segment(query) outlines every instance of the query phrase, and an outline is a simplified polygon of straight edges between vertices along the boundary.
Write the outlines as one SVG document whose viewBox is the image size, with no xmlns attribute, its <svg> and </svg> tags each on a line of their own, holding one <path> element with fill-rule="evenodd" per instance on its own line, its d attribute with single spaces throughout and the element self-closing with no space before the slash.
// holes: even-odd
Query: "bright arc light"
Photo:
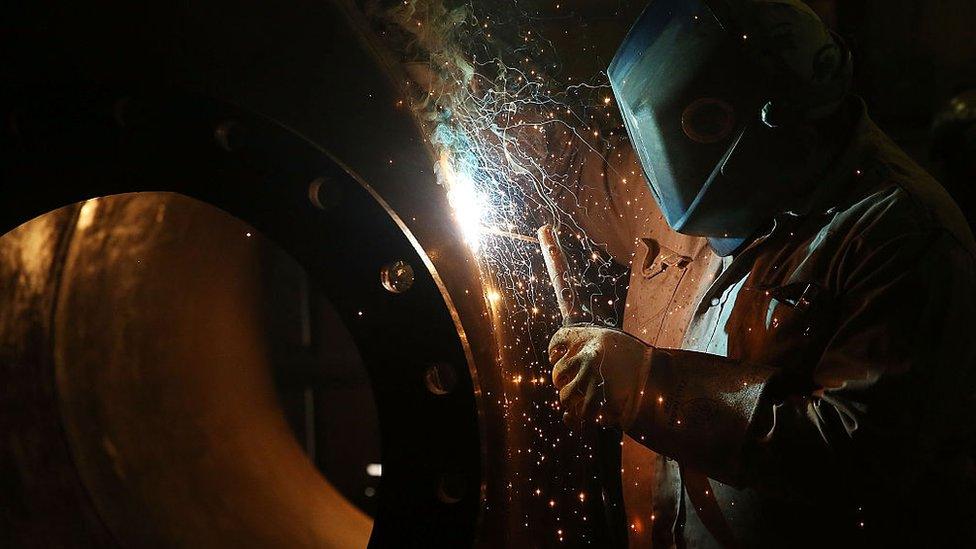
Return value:
<svg viewBox="0 0 976 549">
<path fill-rule="evenodd" d="M 446 156 L 442 155 L 440 162 L 441 169 L 447 189 L 447 196 L 457 222 L 467 243 L 476 253 L 480 248 L 487 207 L 487 200 L 476 188 L 474 180 L 467 174 L 456 171 Z"/>
</svg>

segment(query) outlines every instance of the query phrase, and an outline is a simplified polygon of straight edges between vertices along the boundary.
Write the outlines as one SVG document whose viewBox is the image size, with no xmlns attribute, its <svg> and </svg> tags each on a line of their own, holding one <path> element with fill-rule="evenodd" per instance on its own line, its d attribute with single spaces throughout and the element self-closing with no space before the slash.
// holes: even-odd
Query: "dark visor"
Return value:
<svg viewBox="0 0 976 549">
<path fill-rule="evenodd" d="M 629 134 L 654 195 L 669 224 L 677 230 L 682 230 L 700 197 L 743 127 L 749 113 L 757 111 L 758 99 L 747 84 L 752 72 L 743 67 L 741 46 L 714 14 L 707 3 L 699 0 L 654 0 L 643 13 L 629 33 L 607 71 Z"/>
</svg>

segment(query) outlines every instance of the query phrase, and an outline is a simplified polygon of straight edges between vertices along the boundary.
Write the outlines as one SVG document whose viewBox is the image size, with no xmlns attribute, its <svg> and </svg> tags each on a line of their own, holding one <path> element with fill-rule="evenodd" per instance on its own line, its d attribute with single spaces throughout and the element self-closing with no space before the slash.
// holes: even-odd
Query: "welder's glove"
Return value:
<svg viewBox="0 0 976 549">
<path fill-rule="evenodd" d="M 549 357 L 553 367 L 553 381 L 558 391 L 566 422 L 595 421 L 601 424 L 617 426 L 625 430 L 630 427 L 639 411 L 644 386 L 650 371 L 652 348 L 634 337 L 621 331 L 589 325 L 562 328 L 552 338 L 549 347 Z"/>
</svg>

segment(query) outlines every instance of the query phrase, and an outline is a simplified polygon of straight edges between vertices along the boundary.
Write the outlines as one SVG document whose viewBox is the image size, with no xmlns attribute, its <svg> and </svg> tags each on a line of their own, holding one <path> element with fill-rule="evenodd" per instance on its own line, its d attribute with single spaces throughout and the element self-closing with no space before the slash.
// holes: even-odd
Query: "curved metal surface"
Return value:
<svg viewBox="0 0 976 549">
<path fill-rule="evenodd" d="M 253 269 L 265 248 L 244 224 L 211 207 L 182 196 L 141 193 L 87 201 L 81 206 L 64 254 L 53 317 L 53 345 L 58 395 L 66 433 L 77 467 L 99 511 L 115 535 L 126 546 L 151 547 L 364 547 L 369 539 L 371 520 L 345 500 L 308 460 L 285 421 L 272 382 L 261 299 L 266 298 L 260 270 Z"/>
<path fill-rule="evenodd" d="M 372 543 L 382 546 L 422 538 L 428 546 L 471 545 L 480 506 L 481 464 L 475 398 L 463 343 L 438 283 L 428 270 L 419 270 L 409 293 L 394 296 L 380 285 L 379 273 L 393 258 L 424 264 L 415 247 L 375 197 L 321 151 L 273 123 L 215 103 L 191 97 L 132 100 L 143 117 L 138 123 L 111 124 L 118 102 L 73 91 L 70 102 L 57 97 L 34 98 L 43 109 L 20 109 L 21 150 L 14 161 L 5 164 L 7 180 L 28 181 L 49 193 L 33 200 L 63 200 L 74 193 L 103 195 L 135 190 L 171 190 L 217 205 L 264 231 L 302 264 L 328 296 L 356 340 L 373 383 L 382 430 L 384 474 Z M 242 350 L 257 330 L 225 333 L 208 311 L 246 323 L 247 302 L 225 295 L 247 295 L 245 280 L 233 285 L 219 277 L 203 278 L 177 270 L 154 289 L 130 284 L 167 248 L 159 213 L 132 208 L 98 214 L 98 201 L 89 201 L 79 211 L 56 301 L 54 338 L 63 421 L 79 476 L 108 528 L 126 546 L 189 544 L 238 546 L 244 539 L 261 546 L 348 546 L 362 535 L 362 522 L 312 470 L 269 402 L 270 381 L 264 366 L 226 359 L 260 355 L 260 349 Z M 424 384 L 429 368 L 445 363 L 458 379 L 453 393 L 434 396 Z M 310 200 L 310 183 L 326 181 L 334 201 Z M 42 148 L 31 145 L 34 130 L 43 132 Z M 222 384 L 234 384 L 234 391 L 210 394 Z M 192 356 L 209 365 L 210 371 L 193 367 Z M 170 342 L 193 342 L 188 348 L 170 348 Z M 49 116 L 54 107 L 67 122 Z M 74 138 L 81 131 L 86 137 L 81 146 Z"/>
<path fill-rule="evenodd" d="M 461 504 L 482 503 L 479 543 L 496 546 L 506 524 L 505 463 L 506 436 L 501 407 L 484 405 L 482 394 L 499 393 L 498 354 L 484 300 L 477 263 L 459 235 L 443 192 L 435 183 L 429 150 L 410 112 L 397 108 L 396 76 L 364 42 L 361 29 L 341 2 L 303 2 L 281 5 L 253 2 L 213 2 L 182 5 L 111 2 L 81 3 L 52 1 L 21 8 L 10 15 L 19 30 L 4 37 L 4 51 L 17 52 L 3 68 L 2 97 L 15 108 L 6 114 L 5 145 L 17 153 L 31 149 L 30 168 L 4 166 L 4 179 L 31 177 L 41 185 L 13 188 L 2 206 L 3 230 L 61 205 L 107 194 L 140 190 L 173 190 L 216 204 L 268 233 L 277 242 L 302 242 L 301 227 L 286 227 L 282 219 L 304 219 L 308 183 L 316 177 L 324 151 L 372 193 L 394 219 L 428 269 L 454 322 L 454 338 L 460 335 L 469 386 L 481 420 L 470 429 L 480 441 L 480 497 L 467 493 Z M 319 150 L 290 157 L 286 168 L 273 153 L 251 156 L 249 181 L 188 185 L 185 172 L 163 165 L 166 159 L 222 170 L 229 169 L 210 156 L 215 126 L 245 114 L 178 101 L 162 108 L 152 97 L 173 88 L 202 93 L 265 115 L 305 135 Z M 105 143 L 122 138 L 123 149 L 162 121 L 173 121 L 168 140 L 144 143 L 120 156 L 118 164 L 97 166 L 91 158 L 103 158 Z M 231 149 L 275 125 L 229 125 L 223 144 Z M 279 187 L 252 194 L 257 175 L 278 170 L 294 176 L 286 193 Z M 317 261 L 308 244 L 285 248 L 305 263 Z M 96 83 L 97 93 L 79 92 L 78 82 Z M 470 444 L 465 433 L 450 432 L 460 446 Z M 159 171 L 154 177 L 143 179 L 144 163 Z M 174 146 L 172 139 L 192 142 L 192 146 Z M 72 164 L 88 168 L 80 172 L 65 168 Z"/>
<path fill-rule="evenodd" d="M 63 247 L 78 208 L 73 206 L 50 213 L 28 226 L 22 226 L 0 237 L 0 392 L 0 432 L 3 436 L 3 445 L 0 449 L 0 468 L 3 480 L 0 491 L 0 547 L 46 547 L 63 546 L 77 539 L 76 546 L 90 547 L 112 546 L 112 537 L 99 518 L 75 469 L 63 432 L 54 381 L 54 368 L 51 350 L 52 328 L 51 316 Z"/>
</svg>

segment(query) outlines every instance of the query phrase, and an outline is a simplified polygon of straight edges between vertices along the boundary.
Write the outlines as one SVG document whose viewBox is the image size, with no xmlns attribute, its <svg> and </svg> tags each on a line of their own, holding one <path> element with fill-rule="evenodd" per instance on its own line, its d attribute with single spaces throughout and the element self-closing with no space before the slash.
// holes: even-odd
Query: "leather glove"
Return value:
<svg viewBox="0 0 976 549">
<path fill-rule="evenodd" d="M 592 325 L 582 325 L 561 328 L 550 341 L 549 356 L 553 369 L 552 378 L 558 391 L 566 422 L 594 421 L 606 425 L 617 426 L 625 430 L 631 426 L 639 411 L 644 387 L 650 370 L 653 348 L 625 332 Z"/>
</svg>

